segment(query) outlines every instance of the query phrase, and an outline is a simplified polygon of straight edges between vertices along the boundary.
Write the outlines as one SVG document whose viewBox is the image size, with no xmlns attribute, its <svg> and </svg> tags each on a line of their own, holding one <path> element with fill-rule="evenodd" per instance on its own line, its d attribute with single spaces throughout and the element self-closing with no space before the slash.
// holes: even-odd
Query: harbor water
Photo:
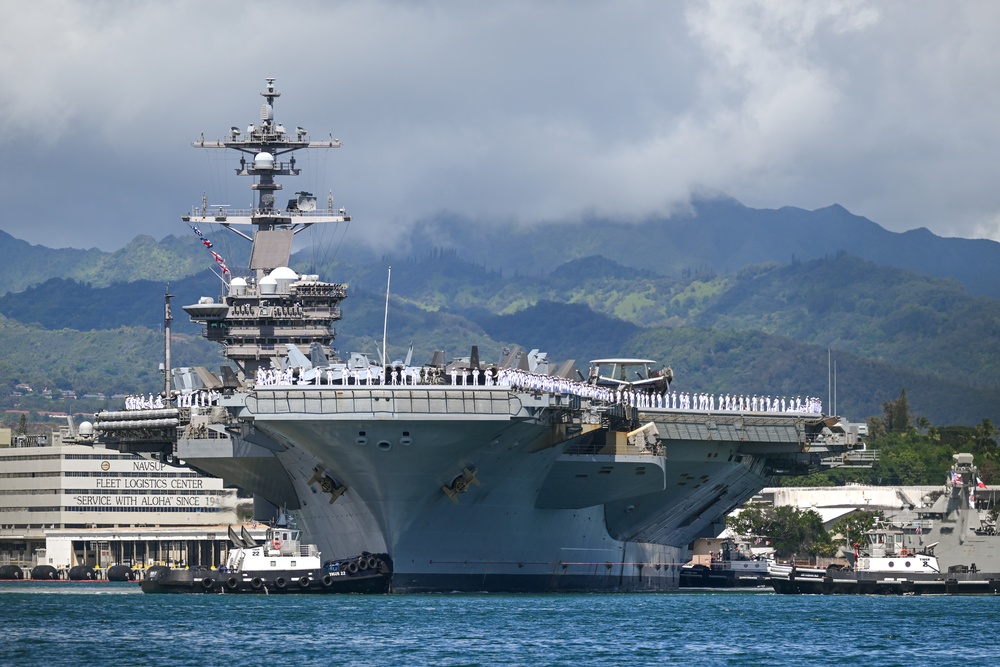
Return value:
<svg viewBox="0 0 1000 667">
<path fill-rule="evenodd" d="M 135 583 L 0 582 L 0 665 L 213 665 L 230 664 L 491 666 L 496 665 L 803 665 L 856 664 L 868 667 L 923 664 L 987 664 L 997 656 L 992 639 L 1000 609 L 1000 599 L 990 597 L 782 596 L 767 592 L 697 592 L 669 594 L 554 594 L 548 595 L 476 594 L 380 596 L 142 595 Z"/>
</svg>

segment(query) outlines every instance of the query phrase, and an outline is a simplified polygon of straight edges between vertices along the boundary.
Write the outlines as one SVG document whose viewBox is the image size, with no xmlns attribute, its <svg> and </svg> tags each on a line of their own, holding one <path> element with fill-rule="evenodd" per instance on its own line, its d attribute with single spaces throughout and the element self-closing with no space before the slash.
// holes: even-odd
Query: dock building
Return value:
<svg viewBox="0 0 1000 667">
<path fill-rule="evenodd" d="M 236 488 L 224 488 L 223 480 L 202 475 L 192 469 L 110 449 L 88 441 L 85 423 L 78 432 L 70 423 L 50 435 L 17 435 L 0 428 L 0 564 L 14 564 L 26 569 L 43 564 L 62 570 L 79 564 L 101 569 L 117 563 L 139 568 L 155 564 L 215 566 L 224 562 L 228 548 L 227 526 L 238 523 Z"/>
</svg>

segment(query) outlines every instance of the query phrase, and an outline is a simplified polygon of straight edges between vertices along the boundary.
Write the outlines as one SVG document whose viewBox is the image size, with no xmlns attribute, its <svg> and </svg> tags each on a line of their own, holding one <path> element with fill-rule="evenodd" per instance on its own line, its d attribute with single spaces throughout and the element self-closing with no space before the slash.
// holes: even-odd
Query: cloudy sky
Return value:
<svg viewBox="0 0 1000 667">
<path fill-rule="evenodd" d="M 212 204 L 249 205 L 248 180 L 230 176 L 235 162 L 218 151 L 193 149 L 191 140 L 222 138 L 229 127 L 257 121 L 265 76 L 277 78 L 276 119 L 289 127 L 305 126 L 314 140 L 334 135 L 345 147 L 300 158 L 306 175 L 286 183 L 286 191 L 333 192 L 335 203 L 354 214 L 351 233 L 384 240 L 413 221 L 442 212 L 464 215 L 480 224 L 566 220 L 595 213 L 630 219 L 682 209 L 694 194 L 724 193 L 756 208 L 795 206 L 812 209 L 838 203 L 896 232 L 925 226 L 941 236 L 1000 239 L 1000 2 L 799 0 L 681 1 L 508 0 L 497 2 L 395 0 L 287 2 L 169 0 L 122 2 L 94 0 L 11 0 L 0 25 L 0 192 L 5 210 L 0 228 L 16 237 L 50 246 L 119 248 L 139 233 L 160 237 L 188 232 L 178 218 L 207 195 Z"/>
</svg>

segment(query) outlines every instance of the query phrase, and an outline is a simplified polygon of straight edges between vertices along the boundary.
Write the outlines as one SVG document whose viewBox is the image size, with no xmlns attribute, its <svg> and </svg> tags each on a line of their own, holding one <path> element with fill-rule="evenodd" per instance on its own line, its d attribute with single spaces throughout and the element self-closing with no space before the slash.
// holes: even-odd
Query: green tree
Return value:
<svg viewBox="0 0 1000 667">
<path fill-rule="evenodd" d="M 973 446 L 976 453 L 992 458 L 995 456 L 997 448 L 997 440 L 998 430 L 988 418 L 975 427 L 973 434 Z"/>
<path fill-rule="evenodd" d="M 748 505 L 737 514 L 726 519 L 727 526 L 737 534 L 743 536 L 768 536 L 778 555 L 786 558 L 800 556 L 832 556 L 836 551 L 836 547 L 832 544 L 819 514 L 813 510 L 804 510 L 791 506 Z"/>
<path fill-rule="evenodd" d="M 790 506 L 775 507 L 775 531 L 772 535 L 772 543 L 779 554 L 788 557 L 802 556 L 831 555 L 835 550 L 823 525 L 822 518 L 815 510 L 803 510 Z"/>
<path fill-rule="evenodd" d="M 877 520 L 881 519 L 884 514 L 880 511 L 870 511 L 866 510 L 849 514 L 836 522 L 830 530 L 832 536 L 840 536 L 850 545 L 857 543 L 863 543 L 864 534 L 875 526 Z"/>
<path fill-rule="evenodd" d="M 741 537 L 769 536 L 772 525 L 771 513 L 773 508 L 765 505 L 750 504 L 743 507 L 738 513 L 726 517 L 725 523 L 728 528 Z"/>
<path fill-rule="evenodd" d="M 887 432 L 907 432 L 911 427 L 911 421 L 905 387 L 902 388 L 899 397 L 894 401 L 887 401 L 883 403 L 883 408 L 885 425 Z"/>
<path fill-rule="evenodd" d="M 16 432 L 20 435 L 27 435 L 28 431 L 28 426 L 27 417 L 23 412 L 20 416 L 19 424 Z"/>
</svg>

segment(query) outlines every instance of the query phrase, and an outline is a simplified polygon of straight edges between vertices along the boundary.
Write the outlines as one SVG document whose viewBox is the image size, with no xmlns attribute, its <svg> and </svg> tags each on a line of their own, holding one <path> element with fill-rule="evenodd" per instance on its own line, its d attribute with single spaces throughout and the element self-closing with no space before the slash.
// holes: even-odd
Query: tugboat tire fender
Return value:
<svg viewBox="0 0 1000 667">
<path fill-rule="evenodd" d="M 231 576 L 226 580 L 226 585 L 227 589 L 231 591 L 235 591 L 238 587 L 239 582 L 236 576 Z"/>
<path fill-rule="evenodd" d="M 277 590 L 284 590 L 287 586 L 287 580 L 283 577 L 280 576 L 275 579 L 274 584 Z"/>
<path fill-rule="evenodd" d="M 360 570 L 365 570 L 369 567 L 368 563 L 368 559 L 363 556 L 357 559 L 357 565 Z"/>
<path fill-rule="evenodd" d="M 310 583 L 309 577 L 304 575 L 298 581 L 300 588 L 305 589 L 309 587 Z"/>
<path fill-rule="evenodd" d="M 333 582 L 333 578 L 331 574 L 326 574 L 321 578 L 321 583 L 324 588 L 328 588 L 332 586 Z"/>
<path fill-rule="evenodd" d="M 263 583 L 262 579 L 259 577 L 254 577 L 250 583 L 252 590 L 258 590 L 262 587 Z"/>
<path fill-rule="evenodd" d="M 359 571 L 359 566 L 356 561 L 352 561 L 346 565 L 346 569 L 349 574 L 355 574 Z"/>
<path fill-rule="evenodd" d="M 368 556 L 366 560 L 367 562 L 367 568 L 373 570 L 377 568 L 378 562 L 377 558 L 374 556 Z"/>
<path fill-rule="evenodd" d="M 213 579 L 210 577 L 204 577 L 201 581 L 202 588 L 206 591 L 210 591 L 213 587 L 214 583 Z"/>
</svg>

